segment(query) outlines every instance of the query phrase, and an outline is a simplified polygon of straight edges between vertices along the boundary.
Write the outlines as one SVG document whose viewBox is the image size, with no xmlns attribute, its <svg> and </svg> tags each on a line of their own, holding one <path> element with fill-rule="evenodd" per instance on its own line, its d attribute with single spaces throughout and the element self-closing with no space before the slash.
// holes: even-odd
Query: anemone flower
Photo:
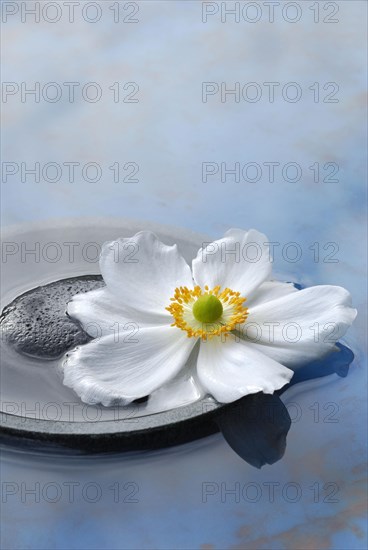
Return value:
<svg viewBox="0 0 368 550">
<path fill-rule="evenodd" d="M 356 316 L 349 292 L 342 287 L 324 285 L 298 290 L 293 284 L 271 280 L 272 265 L 266 236 L 255 230 L 231 229 L 220 239 L 200 249 L 190 268 L 175 246 L 163 244 L 152 232 L 142 231 L 130 238 L 124 238 L 103 244 L 100 260 L 100 269 L 106 286 L 88 293 L 76 295 L 68 305 L 68 314 L 79 321 L 86 331 L 97 338 L 67 354 L 63 365 L 64 384 L 70 387 L 88 404 L 127 405 L 137 399 L 162 393 L 192 401 L 208 394 L 221 403 L 232 402 L 248 394 L 262 392 L 271 394 L 289 382 L 298 367 L 337 350 L 335 344 L 344 334 Z"/>
</svg>

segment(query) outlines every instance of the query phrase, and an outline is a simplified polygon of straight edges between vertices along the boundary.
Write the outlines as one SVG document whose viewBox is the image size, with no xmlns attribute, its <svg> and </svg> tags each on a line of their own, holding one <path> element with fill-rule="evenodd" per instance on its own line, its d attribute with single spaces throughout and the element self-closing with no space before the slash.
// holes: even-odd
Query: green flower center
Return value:
<svg viewBox="0 0 368 550">
<path fill-rule="evenodd" d="M 204 294 L 199 297 L 195 302 L 192 309 L 194 317 L 198 321 L 202 323 L 212 323 L 218 320 L 221 316 L 223 312 L 223 307 L 221 301 L 217 297 L 212 294 Z"/>
</svg>

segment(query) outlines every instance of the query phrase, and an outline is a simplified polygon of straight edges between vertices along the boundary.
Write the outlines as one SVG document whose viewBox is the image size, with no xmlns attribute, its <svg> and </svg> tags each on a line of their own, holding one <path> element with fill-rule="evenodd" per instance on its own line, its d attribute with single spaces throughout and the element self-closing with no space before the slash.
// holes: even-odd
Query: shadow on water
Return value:
<svg viewBox="0 0 368 550">
<path fill-rule="evenodd" d="M 309 380 L 335 374 L 341 377 L 347 377 L 350 365 L 354 358 L 353 351 L 338 342 L 339 351 L 330 353 L 326 358 L 314 361 L 302 367 L 296 371 L 290 383 L 272 395 L 260 393 L 244 397 L 223 411 L 217 420 L 220 429 L 225 439 L 235 452 L 248 463 L 258 468 L 266 464 L 272 464 L 281 459 L 285 452 L 287 435 L 291 425 L 291 419 L 286 407 L 280 399 L 280 395 L 293 385 Z"/>
</svg>

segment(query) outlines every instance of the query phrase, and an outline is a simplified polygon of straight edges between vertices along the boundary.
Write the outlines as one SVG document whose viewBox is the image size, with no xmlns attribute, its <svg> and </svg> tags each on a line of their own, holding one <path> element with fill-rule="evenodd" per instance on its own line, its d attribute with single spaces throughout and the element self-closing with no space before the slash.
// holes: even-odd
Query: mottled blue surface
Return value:
<svg viewBox="0 0 368 550">
<path fill-rule="evenodd" d="M 29 453 L 2 451 L 2 547 L 8 549 L 110 549 L 337 548 L 367 548 L 365 519 L 366 377 L 364 350 L 366 339 L 365 304 L 365 262 L 366 137 L 364 120 L 366 3 L 358 1 L 338 2 L 337 23 L 322 22 L 331 9 L 320 1 L 320 23 L 313 23 L 312 1 L 297 2 L 303 13 L 299 22 L 287 23 L 276 9 L 274 24 L 268 21 L 267 8 L 259 1 L 263 16 L 258 23 L 221 21 L 218 13 L 202 23 L 202 2 L 151 1 L 139 2 L 138 23 L 113 23 L 112 2 L 102 2 L 102 19 L 94 24 L 84 21 L 77 9 L 74 23 L 65 22 L 66 12 L 58 23 L 22 23 L 18 13 L 3 26 L 3 81 L 35 83 L 96 82 L 103 88 L 102 100 L 94 104 L 81 100 L 69 103 L 64 95 L 58 103 L 22 101 L 18 93 L 3 103 L 4 119 L 3 161 L 32 163 L 99 162 L 103 174 L 100 182 L 85 182 L 77 169 L 74 183 L 68 182 L 66 169 L 60 182 L 34 182 L 30 175 L 22 182 L 19 173 L 2 182 L 2 225 L 67 216 L 94 216 L 138 218 L 185 227 L 217 237 L 230 227 L 256 227 L 276 242 L 275 268 L 305 285 L 330 283 L 345 286 L 351 291 L 360 315 L 345 341 L 357 355 L 347 379 L 331 376 L 293 386 L 282 397 L 293 419 L 284 459 L 259 471 L 240 460 L 219 435 L 167 451 L 115 457 L 40 457 Z M 303 170 L 301 180 L 293 183 L 279 177 L 269 183 L 265 169 L 258 183 L 222 181 L 218 174 L 202 182 L 202 163 L 273 162 L 297 162 Z M 265 95 L 256 103 L 225 101 L 214 95 L 204 104 L 201 97 L 203 81 L 234 83 L 259 82 Z M 114 103 L 109 85 L 134 81 L 139 84 L 138 103 Z M 113 183 L 111 164 L 133 162 L 139 164 L 138 183 Z M 319 162 L 323 180 L 325 162 L 338 164 L 337 182 L 314 182 L 311 166 Z M 337 103 L 314 102 L 310 86 L 318 82 L 322 99 L 333 89 L 322 89 L 327 82 L 338 83 Z M 303 90 L 303 98 L 294 104 L 283 100 L 278 91 L 287 82 L 297 82 Z M 289 242 L 297 242 L 303 252 L 298 262 L 291 262 L 280 251 Z M 264 82 L 280 82 L 274 103 L 267 102 Z M 40 502 L 25 491 L 39 482 Z M 71 501 L 66 483 L 78 483 Z M 95 504 L 93 487 L 95 483 L 102 493 Z M 111 487 L 120 483 L 119 498 Z"/>
</svg>

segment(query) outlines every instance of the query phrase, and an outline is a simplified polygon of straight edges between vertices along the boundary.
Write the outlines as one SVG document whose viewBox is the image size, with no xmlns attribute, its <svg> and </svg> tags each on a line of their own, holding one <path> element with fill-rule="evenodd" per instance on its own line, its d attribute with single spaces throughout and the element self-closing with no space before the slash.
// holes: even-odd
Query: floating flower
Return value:
<svg viewBox="0 0 368 550">
<path fill-rule="evenodd" d="M 262 392 L 271 394 L 289 382 L 296 368 L 337 349 L 334 343 L 344 335 L 356 316 L 356 310 L 352 308 L 350 294 L 343 287 L 322 285 L 299 290 L 292 284 L 271 280 L 271 262 L 266 236 L 254 230 L 246 231 L 231 229 L 223 238 L 200 249 L 190 268 L 175 246 L 164 245 L 152 232 L 142 231 L 131 237 L 104 244 L 100 259 L 100 268 L 106 287 L 75 296 L 68 306 L 68 314 L 77 319 L 88 333 L 97 338 L 67 354 L 64 364 L 64 384 L 74 389 L 85 403 L 109 406 L 119 404 L 126 405 L 137 399 L 150 395 L 153 400 L 165 396 L 166 402 L 192 402 L 207 393 L 221 403 L 232 402 L 248 394 Z"/>
</svg>

